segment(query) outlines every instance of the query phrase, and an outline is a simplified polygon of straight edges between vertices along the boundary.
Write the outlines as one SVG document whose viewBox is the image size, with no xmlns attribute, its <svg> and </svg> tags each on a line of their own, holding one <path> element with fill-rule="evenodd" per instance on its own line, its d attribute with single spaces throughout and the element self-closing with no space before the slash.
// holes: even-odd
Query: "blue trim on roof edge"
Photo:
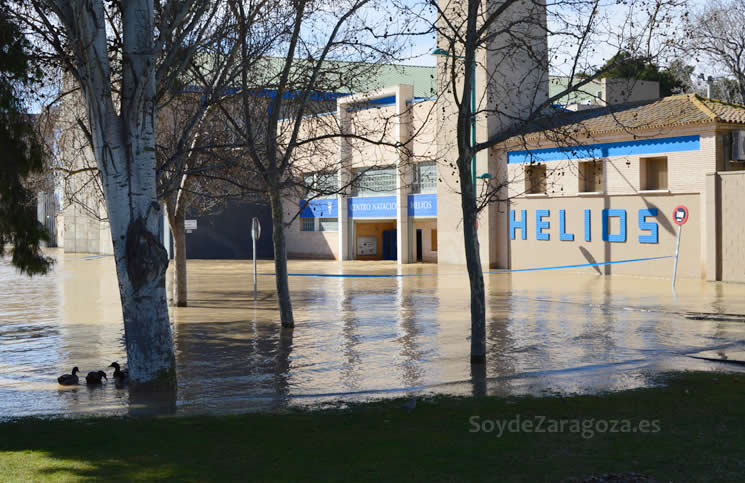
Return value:
<svg viewBox="0 0 745 483">
<path fill-rule="evenodd" d="M 700 149 L 700 135 L 637 140 L 621 142 L 596 144 L 517 151 L 508 151 L 508 163 L 512 164 L 580 159 L 609 157 L 614 156 L 656 154 L 673 152 L 696 151 Z"/>
</svg>

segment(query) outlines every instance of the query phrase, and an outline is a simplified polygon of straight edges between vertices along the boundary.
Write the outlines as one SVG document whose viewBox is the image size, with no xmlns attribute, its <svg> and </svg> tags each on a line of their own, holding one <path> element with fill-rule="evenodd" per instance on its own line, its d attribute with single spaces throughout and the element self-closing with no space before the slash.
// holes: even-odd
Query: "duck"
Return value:
<svg viewBox="0 0 745 483">
<path fill-rule="evenodd" d="M 98 370 L 100 371 L 90 371 L 86 377 L 86 383 L 89 385 L 97 385 L 102 384 L 102 379 L 107 379 L 106 372 Z"/>
<path fill-rule="evenodd" d="M 79 381 L 79 377 L 77 375 L 78 372 L 80 372 L 76 365 L 72 370 L 72 374 L 66 374 L 59 376 L 57 380 L 60 385 L 77 385 Z"/>
<path fill-rule="evenodd" d="M 119 383 L 125 383 L 128 379 L 128 370 L 121 370 L 118 362 L 114 362 L 109 366 L 114 368 L 113 378 Z"/>
</svg>

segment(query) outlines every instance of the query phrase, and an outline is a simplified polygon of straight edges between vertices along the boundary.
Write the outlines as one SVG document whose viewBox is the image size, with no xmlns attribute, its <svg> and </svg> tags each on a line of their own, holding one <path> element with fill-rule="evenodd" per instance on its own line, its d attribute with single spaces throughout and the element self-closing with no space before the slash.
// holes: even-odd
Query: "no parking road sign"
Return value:
<svg viewBox="0 0 745 483">
<path fill-rule="evenodd" d="M 683 205 L 678 205 L 680 206 L 675 207 L 673 211 L 673 220 L 677 225 L 681 226 L 687 222 L 689 214 L 687 207 Z"/>
<path fill-rule="evenodd" d="M 680 242 L 682 227 L 688 220 L 689 214 L 687 207 L 683 205 L 679 205 L 674 208 L 673 213 L 673 219 L 674 223 L 678 225 L 678 230 L 675 253 L 673 271 L 672 282 L 673 292 L 675 286 L 676 276 Z"/>
</svg>

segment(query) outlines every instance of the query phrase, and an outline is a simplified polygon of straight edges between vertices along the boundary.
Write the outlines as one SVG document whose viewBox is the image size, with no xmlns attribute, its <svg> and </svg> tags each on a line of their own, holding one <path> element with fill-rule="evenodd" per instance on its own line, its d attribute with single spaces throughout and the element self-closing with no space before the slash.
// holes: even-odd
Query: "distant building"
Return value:
<svg viewBox="0 0 745 483">
<path fill-rule="evenodd" d="M 745 197 L 745 153 L 732 155 L 733 137 L 745 130 L 745 107 L 685 94 L 659 99 L 657 83 L 602 79 L 593 104 L 581 104 L 579 111 L 554 114 L 541 120 L 525 134 L 477 156 L 477 174 L 490 173 L 490 183 L 505 183 L 504 201 L 491 204 L 478 220 L 483 266 L 516 269 L 653 259 L 634 263 L 618 263 L 582 268 L 589 271 L 670 277 L 673 265 L 669 257 L 674 254 L 677 228 L 672 219 L 673 208 L 684 204 L 689 212 L 680 247 L 679 277 L 745 281 L 745 217 L 741 212 Z M 417 133 L 410 145 L 410 158 L 375 145 L 353 150 L 338 146 L 344 169 L 335 183 L 356 175 L 362 176 L 344 195 L 313 200 L 303 211 L 288 235 L 288 251 L 295 257 L 347 259 L 397 259 L 399 263 L 426 262 L 465 264 L 459 199 L 455 174 L 442 153 L 455 142 L 452 131 L 443 126 L 442 118 L 432 119 L 431 113 L 438 112 L 437 99 L 416 99 L 410 86 L 398 85 L 369 94 L 340 99 L 336 116 L 361 116 L 365 111 L 342 108 L 363 100 L 386 99 L 388 104 L 373 106 L 381 118 L 400 115 L 396 140 L 403 142 L 411 132 Z M 298 200 L 288 203 L 288 213 L 297 207 Z"/>
</svg>

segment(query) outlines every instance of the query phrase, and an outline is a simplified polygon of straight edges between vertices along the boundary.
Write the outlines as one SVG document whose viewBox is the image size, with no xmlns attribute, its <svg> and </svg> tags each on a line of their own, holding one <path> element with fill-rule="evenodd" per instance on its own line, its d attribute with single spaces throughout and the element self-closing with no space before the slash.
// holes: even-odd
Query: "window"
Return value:
<svg viewBox="0 0 745 483">
<path fill-rule="evenodd" d="M 437 173 L 436 164 L 433 160 L 426 162 L 421 162 L 416 164 L 414 170 L 414 181 L 412 187 L 412 193 L 434 193 L 437 189 Z"/>
<path fill-rule="evenodd" d="M 656 157 L 652 158 L 640 158 L 640 184 L 641 190 L 664 190 L 668 189 L 668 176 L 667 157 Z"/>
<path fill-rule="evenodd" d="M 319 198 L 325 198 L 334 197 L 339 188 L 338 175 L 337 173 L 312 173 L 314 174 L 309 174 L 304 177 L 304 184 L 309 190 L 310 194 L 314 195 L 320 193 Z"/>
<path fill-rule="evenodd" d="M 431 251 L 435 252 L 438 250 L 437 235 L 437 229 L 432 229 L 431 232 Z"/>
<path fill-rule="evenodd" d="M 595 161 L 581 162 L 579 164 L 579 192 L 604 192 L 603 177 L 603 166 L 604 164 L 602 160 L 593 160 Z"/>
<path fill-rule="evenodd" d="M 354 196 L 377 196 L 383 194 L 389 194 L 396 191 L 397 169 L 393 166 L 380 168 L 364 168 L 352 170 L 354 179 L 352 194 Z"/>
<path fill-rule="evenodd" d="M 315 231 L 315 218 L 302 218 L 302 225 L 301 230 L 307 232 L 311 232 Z"/>
<path fill-rule="evenodd" d="M 542 164 L 525 165 L 525 192 L 528 194 L 546 194 L 546 166 Z"/>
<path fill-rule="evenodd" d="M 319 231 L 326 232 L 338 232 L 338 218 L 319 218 Z"/>
</svg>

